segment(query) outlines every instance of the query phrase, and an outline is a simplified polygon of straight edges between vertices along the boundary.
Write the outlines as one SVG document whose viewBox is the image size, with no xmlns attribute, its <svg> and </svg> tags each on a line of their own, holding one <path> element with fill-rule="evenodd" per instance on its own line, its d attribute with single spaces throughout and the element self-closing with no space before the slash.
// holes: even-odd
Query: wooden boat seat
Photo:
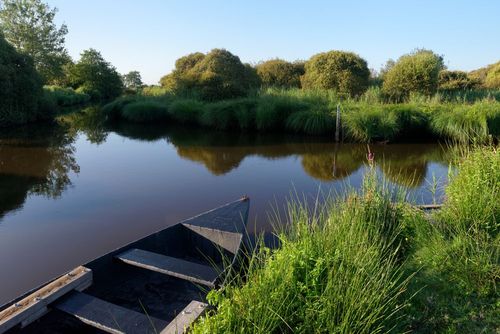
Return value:
<svg viewBox="0 0 500 334">
<path fill-rule="evenodd" d="M 210 266 L 196 263 L 173 257 L 138 249 L 131 249 L 116 256 L 116 258 L 128 264 L 179 278 L 207 286 L 212 288 L 215 286 L 215 282 L 219 274 L 217 269 Z"/>
<path fill-rule="evenodd" d="M 81 321 L 89 325 L 109 333 L 158 333 L 168 326 L 168 322 L 113 304 L 81 292 L 73 292 L 66 298 L 54 305 L 55 308 L 76 317 Z"/>
</svg>

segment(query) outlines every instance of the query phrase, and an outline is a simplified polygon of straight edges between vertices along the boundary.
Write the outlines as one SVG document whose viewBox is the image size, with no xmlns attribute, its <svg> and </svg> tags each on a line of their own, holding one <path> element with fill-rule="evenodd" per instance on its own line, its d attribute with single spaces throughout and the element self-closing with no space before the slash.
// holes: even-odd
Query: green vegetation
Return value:
<svg viewBox="0 0 500 334">
<path fill-rule="evenodd" d="M 207 54 L 194 53 L 178 59 L 174 71 L 160 80 L 162 86 L 178 95 L 189 97 L 194 96 L 202 99 L 211 101 L 239 97 L 247 95 L 250 90 L 259 86 L 259 79 L 254 69 L 243 64 L 238 57 L 223 49 L 214 49 Z"/>
<path fill-rule="evenodd" d="M 402 56 L 391 66 L 387 70 L 383 77 L 383 91 L 391 101 L 402 101 L 408 98 L 411 93 L 416 93 L 431 97 L 437 90 L 438 86 L 438 80 L 440 71 L 444 69 L 443 58 L 428 50 L 417 50 L 418 51 Z"/>
<path fill-rule="evenodd" d="M 75 90 L 80 93 L 88 94 L 93 101 L 107 101 L 117 97 L 123 92 L 123 84 L 120 76 L 112 65 L 106 61 L 99 52 L 93 49 L 89 49 L 82 52 L 80 60 L 76 63 L 68 67 L 67 72 L 68 81 Z"/>
<path fill-rule="evenodd" d="M 266 89 L 252 96 L 215 102 L 208 102 L 196 99 L 181 98 L 171 94 L 152 96 L 139 95 L 120 98 L 104 107 L 103 112 L 111 119 L 122 118 L 139 121 L 157 121 L 158 117 L 147 115 L 149 107 L 156 114 L 154 107 L 160 104 L 167 110 L 168 117 L 161 117 L 165 121 L 197 124 L 203 126 L 221 130 L 269 131 L 286 131 L 318 135 L 327 135 L 333 137 L 335 129 L 335 112 L 337 104 L 341 103 L 343 138 L 347 141 L 367 142 L 380 141 L 427 141 L 439 139 L 455 141 L 463 143 L 482 143 L 496 141 L 500 138 L 500 103 L 493 100 L 486 100 L 469 104 L 454 102 L 443 102 L 415 96 L 407 103 L 393 104 L 381 103 L 377 96 L 380 91 L 369 91 L 358 99 L 341 100 L 337 94 L 332 91 L 323 90 L 279 89 Z M 123 116 L 124 105 L 133 102 L 143 104 L 142 108 L 134 108 L 135 115 Z"/>
<path fill-rule="evenodd" d="M 368 89 L 370 72 L 367 66 L 367 62 L 362 58 L 352 52 L 336 51 L 330 51 L 315 55 L 305 63 L 305 73 L 302 78 L 302 85 L 304 88 L 323 89 L 331 89 L 335 90 L 340 94 L 347 96 L 358 96 Z"/>
<path fill-rule="evenodd" d="M 65 88 L 58 86 L 44 86 L 44 92 L 50 96 L 49 98 L 54 99 L 55 104 L 59 106 L 70 106 L 81 105 L 86 103 L 90 101 L 90 96 L 84 93 L 78 92 L 71 88 Z"/>
<path fill-rule="evenodd" d="M 410 206 L 404 199 L 404 193 L 387 187 L 375 178 L 374 173 L 366 175 L 363 190 L 327 200 L 312 207 L 296 202 L 289 204 L 286 223 L 282 221 L 276 231 L 280 247 L 272 250 L 262 244 L 244 258 L 249 265 L 243 274 L 235 275 L 228 285 L 209 293 L 208 298 L 214 309 L 197 321 L 192 333 L 224 333 L 233 332 L 256 333 L 310 332 L 325 333 L 378 333 L 382 332 L 451 333 L 495 333 L 499 328 L 499 296 L 496 286 L 500 273 L 498 228 L 500 185 L 500 155 L 496 148 L 481 148 L 468 154 L 461 163 L 447 190 L 448 198 L 441 211 L 430 216 Z"/>
<path fill-rule="evenodd" d="M 29 56 L 19 53 L 0 35 L 0 127 L 5 126 L 24 123 L 48 116 L 42 114 L 42 109 L 40 105 L 42 101 L 42 87 L 41 80 L 34 67 L 32 60 Z"/>
<path fill-rule="evenodd" d="M 134 91 L 136 91 L 143 87 L 144 84 L 143 84 L 141 76 L 139 72 L 137 71 L 131 71 L 128 73 L 123 75 L 122 78 L 123 85 L 128 89 Z"/>
<path fill-rule="evenodd" d="M 64 46 L 65 40 L 65 36 L 68 32 L 66 25 L 62 24 L 59 28 L 55 25 L 54 20 L 57 9 L 52 9 L 45 3 L 40 0 L 3 0 L 0 4 L 0 30 L 4 33 L 6 40 L 10 43 L 20 52 L 28 55 L 32 58 L 36 69 L 42 78 L 44 83 L 53 84 L 59 83 L 64 75 L 63 70 L 63 66 L 71 61 Z"/>
<path fill-rule="evenodd" d="M 300 78 L 305 72 L 304 63 L 300 62 L 291 63 L 280 59 L 273 59 L 257 64 L 255 68 L 260 79 L 263 87 L 297 88 L 301 88 Z"/>
<path fill-rule="evenodd" d="M 472 78 L 465 72 L 461 71 L 453 71 L 443 70 L 439 72 L 438 81 L 438 90 L 448 92 L 460 91 L 469 90 L 477 88 L 479 81 Z"/>
</svg>

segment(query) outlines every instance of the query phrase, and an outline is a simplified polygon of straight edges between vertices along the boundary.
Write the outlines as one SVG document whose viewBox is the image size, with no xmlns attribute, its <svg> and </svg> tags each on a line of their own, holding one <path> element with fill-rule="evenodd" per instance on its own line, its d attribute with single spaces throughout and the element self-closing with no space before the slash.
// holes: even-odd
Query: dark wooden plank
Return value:
<svg viewBox="0 0 500 334">
<path fill-rule="evenodd" d="M 162 331 L 168 324 L 168 322 L 113 304 L 81 292 L 74 292 L 62 301 L 55 304 L 55 308 L 76 317 L 83 322 L 104 331 L 117 334 L 126 333 L 157 333 Z"/>
<path fill-rule="evenodd" d="M 208 304 L 198 301 L 193 300 L 184 308 L 182 312 L 178 314 L 160 334 L 181 334 L 186 332 L 187 330 L 196 319 L 204 313 L 208 306 Z"/>
<path fill-rule="evenodd" d="M 213 267 L 192 262 L 177 258 L 138 249 L 132 249 L 118 255 L 116 258 L 128 264 L 158 272 L 190 281 L 196 283 L 205 285 L 213 288 L 218 275 L 218 271 Z"/>
<path fill-rule="evenodd" d="M 36 320 L 48 312 L 48 305 L 73 290 L 81 291 L 92 284 L 92 272 L 90 269 L 80 266 L 40 288 L 14 304 L 0 312 L 0 333 L 3 333 L 9 329 L 19 324 L 23 327 Z"/>
</svg>

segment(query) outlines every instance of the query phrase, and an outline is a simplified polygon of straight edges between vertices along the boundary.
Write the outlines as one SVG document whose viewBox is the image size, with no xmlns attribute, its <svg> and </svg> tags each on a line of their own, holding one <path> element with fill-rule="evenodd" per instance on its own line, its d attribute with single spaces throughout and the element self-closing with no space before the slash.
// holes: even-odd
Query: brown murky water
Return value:
<svg viewBox="0 0 500 334">
<path fill-rule="evenodd" d="M 326 193 L 339 190 L 346 186 L 359 187 L 366 169 L 367 145 L 333 144 L 330 138 L 303 137 L 287 135 L 255 135 L 214 132 L 191 128 L 122 124 L 110 129 L 87 126 L 80 130 L 53 125 L 34 125 L 12 130 L 0 130 L 0 305 L 25 291 L 63 272 L 124 244 L 198 213 L 246 195 L 252 199 L 249 230 L 270 230 L 266 212 L 274 206 L 281 206 L 292 192 L 314 199 L 320 191 Z M 441 184 L 447 181 L 448 165 L 446 150 L 435 144 L 372 145 L 377 171 L 393 183 L 409 187 L 411 195 L 417 202 L 428 203 L 442 196 L 440 187 L 435 195 L 430 186 L 433 176 Z"/>
</svg>

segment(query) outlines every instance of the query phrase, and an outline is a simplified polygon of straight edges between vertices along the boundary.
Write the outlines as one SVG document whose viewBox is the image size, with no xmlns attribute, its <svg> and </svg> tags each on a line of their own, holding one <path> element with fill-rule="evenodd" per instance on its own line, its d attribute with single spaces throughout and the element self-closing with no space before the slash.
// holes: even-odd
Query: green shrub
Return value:
<svg viewBox="0 0 500 334">
<path fill-rule="evenodd" d="M 41 114 L 39 107 L 39 103 L 42 96 L 42 85 L 41 80 L 34 67 L 32 59 L 25 55 L 19 53 L 6 41 L 0 32 L 0 127 L 16 124 L 21 124 L 36 120 L 38 118 L 50 116 Z"/>
<path fill-rule="evenodd" d="M 162 96 L 167 94 L 171 92 L 167 89 L 163 87 L 157 86 L 146 86 L 141 89 L 140 93 L 145 96 Z"/>
<path fill-rule="evenodd" d="M 254 69 L 243 64 L 238 57 L 223 49 L 214 49 L 205 55 L 200 53 L 193 54 L 180 58 L 176 63 L 176 67 L 172 73 L 162 78 L 161 83 L 163 87 L 176 93 L 185 96 L 192 96 L 211 101 L 239 97 L 247 95 L 251 89 L 258 87 L 258 78 Z"/>
<path fill-rule="evenodd" d="M 90 97 L 88 94 L 77 92 L 71 88 L 67 87 L 51 86 L 44 86 L 44 90 L 50 95 L 54 98 L 56 104 L 60 106 L 71 106 L 78 105 L 86 103 L 90 101 Z"/>
<path fill-rule="evenodd" d="M 444 67 L 442 58 L 431 51 L 427 50 L 417 50 L 416 52 L 401 56 L 395 64 L 384 74 L 383 91 L 391 101 L 401 101 L 408 98 L 411 92 L 429 96 L 435 93 L 438 87 L 438 77 L 440 72 Z"/>
<path fill-rule="evenodd" d="M 441 91 L 447 91 L 468 90 L 476 88 L 480 82 L 477 80 L 475 80 L 469 77 L 467 73 L 462 71 L 453 71 L 443 70 L 439 72 L 438 81 L 438 89 Z"/>
<path fill-rule="evenodd" d="M 339 51 L 330 51 L 325 53 L 320 53 L 312 57 L 305 65 L 305 73 L 302 78 L 302 87 L 306 88 L 321 89 L 334 89 L 340 94 L 348 96 L 359 96 L 368 88 L 370 72 L 367 66 L 367 62 L 354 53 Z"/>
<path fill-rule="evenodd" d="M 127 120 L 137 122 L 144 122 L 159 121 L 167 119 L 169 115 L 168 112 L 168 108 L 163 104 L 156 101 L 149 101 L 146 100 L 142 101 L 138 101 L 126 104 L 123 108 L 122 117 Z"/>
<path fill-rule="evenodd" d="M 278 59 L 273 59 L 257 64 L 256 69 L 257 73 L 261 81 L 263 87 L 274 87 L 291 88 L 293 87 L 300 88 L 300 78 L 305 72 L 303 64 L 299 63 L 293 63 Z"/>
<path fill-rule="evenodd" d="M 487 74 L 485 79 L 484 84 L 486 88 L 490 88 L 499 89 L 500 87 L 500 63 L 498 63 L 490 69 L 489 70 Z"/>
<path fill-rule="evenodd" d="M 175 101 L 169 106 L 169 112 L 172 116 L 173 119 L 182 123 L 194 123 L 198 121 L 203 113 L 206 106 L 201 102 L 195 100 L 189 99 L 184 99 Z"/>
</svg>

